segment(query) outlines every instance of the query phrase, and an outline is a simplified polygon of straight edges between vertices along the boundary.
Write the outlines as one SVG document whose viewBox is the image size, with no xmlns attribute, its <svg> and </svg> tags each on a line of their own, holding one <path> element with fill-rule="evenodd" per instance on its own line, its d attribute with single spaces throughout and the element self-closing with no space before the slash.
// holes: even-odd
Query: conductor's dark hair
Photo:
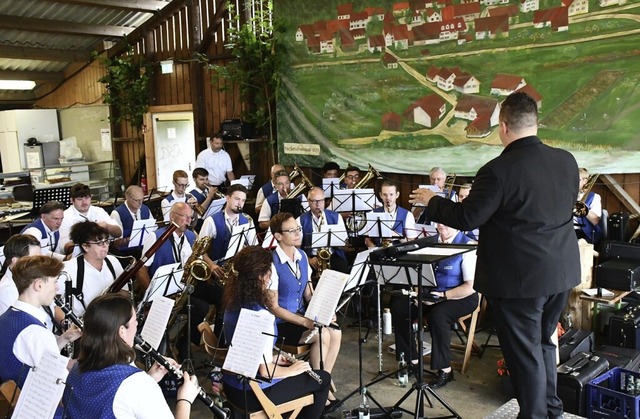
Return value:
<svg viewBox="0 0 640 419">
<path fill-rule="evenodd" d="M 505 122 L 510 129 L 516 132 L 518 132 L 523 129 L 537 126 L 538 122 L 538 109 L 535 100 L 525 93 L 521 92 L 517 92 L 509 95 L 502 103 L 499 118 L 501 122 Z"/>
</svg>

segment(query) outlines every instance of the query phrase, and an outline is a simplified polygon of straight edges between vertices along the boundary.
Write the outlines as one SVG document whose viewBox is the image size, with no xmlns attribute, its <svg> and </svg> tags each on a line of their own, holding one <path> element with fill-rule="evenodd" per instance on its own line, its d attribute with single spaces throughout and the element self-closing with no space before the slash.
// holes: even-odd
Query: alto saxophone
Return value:
<svg viewBox="0 0 640 419">
<path fill-rule="evenodd" d="M 194 244 L 191 255 L 184 264 L 182 281 L 184 284 L 184 290 L 180 295 L 173 308 L 168 324 L 168 328 L 172 326 L 185 304 L 190 291 L 188 288 L 193 287 L 193 280 L 207 281 L 211 274 L 211 269 L 203 259 L 204 254 L 206 253 L 211 243 L 211 237 L 205 236 L 198 239 Z"/>
</svg>

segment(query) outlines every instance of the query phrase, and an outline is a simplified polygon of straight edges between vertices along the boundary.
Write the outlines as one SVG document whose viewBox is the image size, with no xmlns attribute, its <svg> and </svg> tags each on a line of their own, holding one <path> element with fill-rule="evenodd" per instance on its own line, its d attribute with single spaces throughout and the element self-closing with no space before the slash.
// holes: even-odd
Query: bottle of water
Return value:
<svg viewBox="0 0 640 419">
<path fill-rule="evenodd" d="M 400 359 L 398 363 L 398 384 L 402 387 L 406 387 L 409 381 L 408 376 L 407 363 L 405 360 L 404 353 L 400 353 Z"/>
<path fill-rule="evenodd" d="M 360 405 L 358 407 L 358 419 L 370 419 L 370 410 L 366 395 L 366 387 L 362 389 L 362 397 Z"/>
<path fill-rule="evenodd" d="M 388 335 L 392 333 L 392 316 L 389 308 L 385 308 L 383 314 L 383 334 Z"/>
</svg>

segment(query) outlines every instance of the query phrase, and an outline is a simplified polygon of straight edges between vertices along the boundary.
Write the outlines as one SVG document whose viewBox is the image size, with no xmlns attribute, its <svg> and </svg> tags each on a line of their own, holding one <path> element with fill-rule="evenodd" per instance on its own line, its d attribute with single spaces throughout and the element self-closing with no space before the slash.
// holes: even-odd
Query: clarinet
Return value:
<svg viewBox="0 0 640 419">
<path fill-rule="evenodd" d="M 175 367 L 170 363 L 139 335 L 135 335 L 134 342 L 141 351 L 151 357 L 159 364 L 169 371 L 170 374 L 176 379 L 180 381 L 183 376 L 182 371 Z M 222 408 L 218 407 L 207 393 L 200 387 L 197 398 L 203 402 L 217 418 L 226 419 L 230 418 L 230 412 L 228 408 Z"/>
<path fill-rule="evenodd" d="M 282 356 L 286 361 L 293 363 L 297 361 L 297 359 L 292 355 L 286 352 L 280 351 L 278 356 Z M 322 380 L 321 378 L 315 371 L 311 370 L 306 370 L 308 371 L 305 371 L 308 375 L 320 384 L 322 384 Z"/>
<path fill-rule="evenodd" d="M 56 296 L 54 299 L 55 304 L 61 309 L 65 316 L 65 319 L 68 319 L 74 324 L 81 330 L 84 328 L 83 321 L 77 317 L 73 311 L 63 302 L 59 296 Z"/>
</svg>

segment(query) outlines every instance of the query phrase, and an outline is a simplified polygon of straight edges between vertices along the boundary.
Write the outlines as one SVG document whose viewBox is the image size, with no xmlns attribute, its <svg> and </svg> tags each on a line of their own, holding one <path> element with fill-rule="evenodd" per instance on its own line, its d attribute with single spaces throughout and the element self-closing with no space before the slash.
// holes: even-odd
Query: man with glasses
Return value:
<svg viewBox="0 0 640 419">
<path fill-rule="evenodd" d="M 278 339 L 291 343 L 303 343 L 315 328 L 315 323 L 303 316 L 313 293 L 311 281 L 311 271 L 306 254 L 298 248 L 302 242 L 302 229 L 291 213 L 281 212 L 271 219 L 270 228 L 279 244 L 273 253 L 273 262 L 270 289 L 269 309 L 276 317 L 276 323 L 278 330 Z M 341 341 L 341 330 L 336 326 L 322 329 L 322 344 L 317 334 L 309 340 L 311 344 L 310 363 L 313 369 L 320 369 L 321 353 L 324 366 L 324 370 L 331 373 L 339 352 Z M 337 405 L 335 396 L 331 392 L 328 398 L 331 406 Z"/>
<path fill-rule="evenodd" d="M 91 205 L 91 193 L 90 188 L 86 185 L 79 183 L 72 186 L 70 190 L 70 200 L 72 205 L 64 211 L 64 218 L 60 226 L 60 242 L 64 246 L 58 246 L 60 253 L 66 254 L 70 254 L 74 244 L 70 242 L 70 233 L 72 226 L 80 222 L 91 221 L 96 223 L 106 230 L 108 235 L 114 238 L 122 236 L 122 229 L 109 215 L 103 208 Z M 80 255 L 80 248 L 74 248 L 72 256 Z"/>
<path fill-rule="evenodd" d="M 125 202 L 114 209 L 111 214 L 111 218 L 120 226 L 123 231 L 122 238 L 117 240 L 114 247 L 118 254 L 125 255 L 132 255 L 139 259 L 141 254 L 140 248 L 129 248 L 128 245 L 132 234 L 134 221 L 140 220 L 144 220 L 152 218 L 150 209 L 143 203 L 144 199 L 144 194 L 142 188 L 136 185 L 130 185 L 125 192 Z"/>
<path fill-rule="evenodd" d="M 183 202 L 178 202 L 170 209 L 170 221 L 178 225 L 169 239 L 164 242 L 137 273 L 140 288 L 147 289 L 157 269 L 163 266 L 176 263 L 184 264 L 191 255 L 193 246 L 197 238 L 195 233 L 188 228 L 192 221 L 194 214 L 193 209 L 187 204 Z M 200 336 L 197 327 L 201 320 L 204 319 L 209 310 L 210 305 L 214 305 L 219 309 L 221 306 L 222 288 L 216 283 L 209 284 L 205 281 L 195 281 L 194 290 L 191 296 L 192 312 L 191 335 L 192 343 L 199 345 Z M 143 255 L 147 252 L 165 232 L 168 227 L 162 227 L 145 239 L 143 247 Z M 183 349 L 188 342 L 181 341 L 177 343 L 181 354 L 185 353 Z M 223 314 L 218 310 L 220 320 Z"/>
<path fill-rule="evenodd" d="M 66 344 L 79 338 L 82 332 L 74 326 L 57 338 L 44 326 L 48 321 L 46 312 L 42 311 L 42 307 L 51 305 L 57 292 L 56 279 L 61 273 L 63 266 L 62 262 L 48 256 L 37 255 L 23 257 L 14 266 L 14 279 L 20 296 L 5 313 L 0 316 L 0 360 L 0 382 L 11 380 L 15 381 L 18 387 L 22 387 L 31 367 L 36 366 L 45 352 L 58 353 Z"/>
<path fill-rule="evenodd" d="M 354 189 L 357 184 L 360 180 L 360 169 L 355 166 L 350 166 L 346 168 L 345 173 L 344 183 L 345 189 Z"/>
<path fill-rule="evenodd" d="M 231 159 L 229 155 L 223 148 L 223 141 L 220 133 L 216 133 L 210 140 L 210 147 L 200 152 L 197 157 L 196 163 L 196 167 L 201 167 L 207 170 L 209 174 L 209 184 L 212 186 L 219 186 L 225 183 L 226 178 L 230 181 L 235 180 Z"/>
<path fill-rule="evenodd" d="M 189 204 L 192 207 L 197 204 L 197 199 L 192 195 L 186 193 L 187 188 L 189 187 L 188 178 L 188 174 L 182 170 L 176 170 L 173 174 L 173 180 L 174 190 L 160 202 L 164 221 L 170 221 L 170 213 L 173 205 L 180 202 Z"/>
<path fill-rule="evenodd" d="M 122 274 L 123 269 L 116 257 L 108 254 L 110 242 L 108 230 L 94 222 L 87 221 L 73 225 L 70 235 L 73 242 L 82 252 L 79 256 L 64 263 L 64 271 L 67 273 L 58 279 L 59 289 L 74 297 L 72 303 L 74 313 L 79 317 L 83 315 L 88 304 L 114 282 L 117 277 Z M 66 298 L 71 297 L 66 294 Z"/>
<path fill-rule="evenodd" d="M 261 186 L 257 193 L 255 203 L 255 213 L 260 214 L 261 209 L 267 197 L 273 194 L 277 193 L 276 182 L 276 174 L 285 171 L 284 165 L 279 164 L 274 164 L 270 170 L 270 174 L 271 178 L 268 182 Z"/>
<path fill-rule="evenodd" d="M 309 210 L 301 215 L 297 220 L 302 227 L 303 238 L 302 241 L 302 247 L 309 258 L 309 263 L 313 269 L 317 271 L 320 267 L 322 262 L 318 257 L 318 248 L 312 248 L 313 233 L 319 233 L 325 225 L 333 225 L 334 233 L 339 232 L 346 232 L 346 228 L 343 220 L 337 212 L 325 209 L 325 194 L 323 189 L 319 187 L 312 187 L 308 194 Z M 330 261 L 331 269 L 343 272 L 348 272 L 347 260 L 343 250 L 338 248 L 331 247 L 327 249 L 330 253 Z"/>
<path fill-rule="evenodd" d="M 58 248 L 61 245 L 60 240 L 60 229 L 64 216 L 64 205 L 58 201 L 49 201 L 42 206 L 39 211 L 40 218 L 27 225 L 20 233 L 32 235 L 40 241 L 42 253 L 60 260 L 64 260 L 64 256 Z"/>
<path fill-rule="evenodd" d="M 290 181 L 289 174 L 285 171 L 281 171 L 275 174 L 276 185 L 277 192 L 267 197 L 262 207 L 258 217 L 259 226 L 265 231 L 269 226 L 270 221 L 273 216 L 281 211 L 281 202 L 289 195 L 291 182 Z M 305 195 L 300 195 L 294 198 L 302 210 L 307 210 Z"/>
</svg>

